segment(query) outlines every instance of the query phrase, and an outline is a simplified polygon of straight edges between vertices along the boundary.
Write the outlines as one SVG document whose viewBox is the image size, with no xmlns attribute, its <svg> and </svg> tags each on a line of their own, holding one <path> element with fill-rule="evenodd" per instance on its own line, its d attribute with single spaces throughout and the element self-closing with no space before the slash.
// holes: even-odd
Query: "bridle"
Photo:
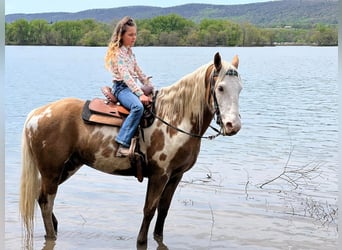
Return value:
<svg viewBox="0 0 342 250">
<path fill-rule="evenodd" d="M 217 133 L 215 135 L 203 136 L 189 132 L 183 130 L 167 122 L 163 119 L 157 116 L 153 110 L 152 114 L 153 116 L 160 121 L 169 127 L 173 128 L 179 132 L 183 133 L 195 138 L 206 139 L 212 140 L 219 136 L 219 135 L 223 135 L 222 131 L 223 129 L 223 124 L 221 118 L 219 107 L 216 96 L 215 91 L 215 87 L 217 79 L 218 76 L 221 69 L 219 70 L 214 69 L 210 74 L 210 78 L 209 83 L 210 84 L 209 89 L 208 97 L 207 98 L 209 106 L 211 102 L 211 98 L 213 98 L 213 103 L 214 109 L 213 113 L 216 114 L 216 122 L 219 126 L 220 124 L 220 129 L 218 129 L 210 125 L 208 126 L 212 129 Z M 226 73 L 225 75 L 234 76 L 238 76 L 238 72 L 234 69 L 229 69 Z M 156 90 L 153 101 L 153 105 L 154 105 L 158 94 L 158 90 L 157 92 Z M 213 65 L 209 66 L 213 68 Z"/>
</svg>

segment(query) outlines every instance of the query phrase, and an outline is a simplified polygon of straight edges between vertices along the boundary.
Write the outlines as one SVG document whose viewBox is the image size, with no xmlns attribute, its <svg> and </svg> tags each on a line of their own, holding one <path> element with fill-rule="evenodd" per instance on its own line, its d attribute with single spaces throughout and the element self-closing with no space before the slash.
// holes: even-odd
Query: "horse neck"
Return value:
<svg viewBox="0 0 342 250">
<path fill-rule="evenodd" d="M 201 67 L 192 73 L 185 76 L 173 85 L 161 89 L 156 104 L 156 108 L 158 116 L 169 122 L 174 126 L 178 126 L 185 120 L 189 121 L 192 125 L 192 132 L 201 135 L 206 131 L 213 117 L 213 114 L 208 103 L 208 96 L 210 85 L 208 75 L 210 75 L 212 67 L 206 65 Z"/>
</svg>

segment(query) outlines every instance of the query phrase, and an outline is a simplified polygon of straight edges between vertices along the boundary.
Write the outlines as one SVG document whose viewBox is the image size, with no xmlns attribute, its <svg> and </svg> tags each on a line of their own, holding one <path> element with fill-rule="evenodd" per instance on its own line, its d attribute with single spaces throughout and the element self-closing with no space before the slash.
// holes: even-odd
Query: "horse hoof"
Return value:
<svg viewBox="0 0 342 250">
<path fill-rule="evenodd" d="M 147 248 L 147 241 L 145 240 L 137 240 L 137 249 L 140 250 L 146 250 Z"/>
</svg>

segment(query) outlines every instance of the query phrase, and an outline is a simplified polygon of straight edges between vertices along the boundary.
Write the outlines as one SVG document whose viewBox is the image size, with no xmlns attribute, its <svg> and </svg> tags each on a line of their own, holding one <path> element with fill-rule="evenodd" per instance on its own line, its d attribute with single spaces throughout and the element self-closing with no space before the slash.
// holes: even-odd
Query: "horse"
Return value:
<svg viewBox="0 0 342 250">
<path fill-rule="evenodd" d="M 143 171 L 143 177 L 148 179 L 142 222 L 136 241 L 137 246 L 147 246 L 148 232 L 151 221 L 157 210 L 157 218 L 154 229 L 154 238 L 163 239 L 164 225 L 173 195 L 185 172 L 192 168 L 196 161 L 200 151 L 201 141 L 205 134 L 216 114 L 217 122 L 220 126 L 218 135 L 229 136 L 235 135 L 241 129 L 241 123 L 239 109 L 239 95 L 242 88 L 241 78 L 238 72 L 239 59 L 236 54 L 230 63 L 221 59 L 221 55 L 217 52 L 214 56 L 213 61 L 201 66 L 193 72 L 186 75 L 171 85 L 160 89 L 154 101 L 156 118 L 150 126 L 143 129 L 143 134 L 139 133 L 140 150 L 145 155 L 146 161 Z M 127 157 L 115 157 L 119 145 L 114 141 L 120 127 L 84 123 L 81 117 L 84 100 L 69 97 L 61 99 L 32 110 L 28 115 L 25 122 L 22 135 L 22 165 L 19 208 L 25 235 L 32 240 L 33 236 L 34 217 L 35 205 L 39 205 L 44 224 L 46 240 L 56 240 L 58 222 L 53 212 L 54 201 L 59 186 L 85 165 L 108 174 L 117 175 L 133 176 L 134 172 Z"/>
</svg>

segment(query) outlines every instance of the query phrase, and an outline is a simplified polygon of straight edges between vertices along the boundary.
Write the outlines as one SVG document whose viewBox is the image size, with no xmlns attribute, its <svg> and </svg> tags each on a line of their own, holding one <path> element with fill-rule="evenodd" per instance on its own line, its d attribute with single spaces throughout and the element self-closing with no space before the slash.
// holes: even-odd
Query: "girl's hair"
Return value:
<svg viewBox="0 0 342 250">
<path fill-rule="evenodd" d="M 123 18 L 117 23 L 108 46 L 107 52 L 105 56 L 105 65 L 107 69 L 110 69 L 111 61 L 112 58 L 115 57 L 118 50 L 122 45 L 122 37 L 126 32 L 128 28 L 128 26 L 131 27 L 137 26 L 136 25 L 134 21 L 131 17 L 127 16 Z"/>
</svg>

